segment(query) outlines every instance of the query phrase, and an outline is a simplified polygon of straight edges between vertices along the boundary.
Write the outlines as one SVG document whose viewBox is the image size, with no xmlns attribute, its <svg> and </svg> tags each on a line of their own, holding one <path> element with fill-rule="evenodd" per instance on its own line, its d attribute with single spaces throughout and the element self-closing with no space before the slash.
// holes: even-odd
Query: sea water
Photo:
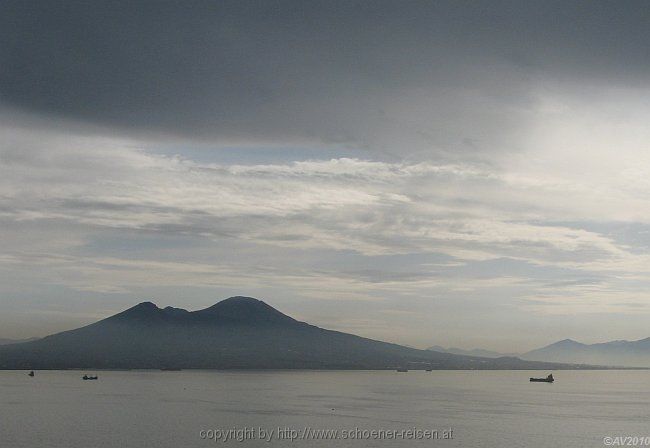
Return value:
<svg viewBox="0 0 650 448">
<path fill-rule="evenodd" d="M 0 371 L 0 446 L 10 448 L 109 448 L 150 447 L 171 448 L 261 446 L 416 447 L 601 447 L 623 442 L 623 437 L 639 446 L 650 442 L 650 371 L 554 371 L 555 384 L 529 383 L 529 376 L 546 376 L 548 372 L 510 371 L 411 371 L 406 373 L 379 371 L 38 371 L 32 379 L 24 371 Z M 99 374 L 98 381 L 82 381 L 83 373 Z"/>
</svg>

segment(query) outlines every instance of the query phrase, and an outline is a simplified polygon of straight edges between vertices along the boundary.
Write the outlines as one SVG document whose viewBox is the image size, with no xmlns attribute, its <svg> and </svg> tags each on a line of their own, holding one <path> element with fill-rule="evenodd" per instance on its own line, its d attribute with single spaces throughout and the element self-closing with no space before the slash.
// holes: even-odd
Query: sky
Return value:
<svg viewBox="0 0 650 448">
<path fill-rule="evenodd" d="M 191 309 L 204 308 L 232 295 L 254 296 L 299 319 L 328 328 L 422 348 L 435 345 L 522 352 L 569 337 L 586 343 L 650 337 L 650 150 L 650 7 L 642 1 L 313 1 L 63 2 L 6 0 L 0 7 L 0 338 L 22 338 L 45 335 L 91 323 L 146 300 Z"/>
</svg>

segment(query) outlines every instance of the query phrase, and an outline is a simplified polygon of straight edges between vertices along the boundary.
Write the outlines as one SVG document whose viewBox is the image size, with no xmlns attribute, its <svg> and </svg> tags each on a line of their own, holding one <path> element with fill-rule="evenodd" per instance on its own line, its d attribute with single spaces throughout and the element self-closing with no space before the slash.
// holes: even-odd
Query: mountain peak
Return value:
<svg viewBox="0 0 650 448">
<path fill-rule="evenodd" d="M 236 308 L 241 309 L 265 309 L 278 311 L 272 307 L 260 300 L 251 297 L 241 296 L 234 296 L 220 301 L 205 310 L 211 310 L 234 309 Z"/>
<path fill-rule="evenodd" d="M 221 301 L 210 307 L 195 313 L 201 315 L 208 316 L 230 321 L 253 323 L 266 323 L 295 322 L 295 320 L 279 311 L 262 301 L 251 297 L 239 296 L 235 296 Z"/>
<path fill-rule="evenodd" d="M 564 339 L 553 344 L 551 344 L 556 346 L 560 345 L 585 345 L 581 343 L 571 339 L 566 338 L 568 339 Z"/>
<path fill-rule="evenodd" d="M 148 300 L 106 319 L 112 322 L 138 322 L 148 325 L 154 325 L 165 323 L 184 325 L 192 323 L 217 324 L 239 324 L 250 325 L 287 324 L 298 323 L 294 319 L 284 314 L 262 301 L 251 297 L 235 296 L 221 301 L 210 307 L 205 309 L 191 312 L 184 309 L 168 306 L 163 309 Z"/>
<path fill-rule="evenodd" d="M 228 304 L 232 303 L 241 304 L 255 304 L 264 303 L 264 302 L 258 299 L 252 297 L 244 296 L 235 296 L 228 298 L 221 301 L 214 305 L 223 304 Z"/>
<path fill-rule="evenodd" d="M 107 319 L 115 320 L 128 319 L 145 319 L 149 318 L 158 314 L 162 311 L 157 305 L 149 301 L 145 301 L 138 304 L 124 311 Z"/>
<path fill-rule="evenodd" d="M 131 308 L 132 309 L 151 309 L 149 310 L 155 309 L 159 309 L 157 305 L 154 303 L 149 301 L 145 301 L 138 304 Z"/>
<path fill-rule="evenodd" d="M 119 314 L 146 314 L 154 312 L 161 310 L 155 303 L 149 301 L 145 301 L 138 304 L 126 310 Z"/>
</svg>

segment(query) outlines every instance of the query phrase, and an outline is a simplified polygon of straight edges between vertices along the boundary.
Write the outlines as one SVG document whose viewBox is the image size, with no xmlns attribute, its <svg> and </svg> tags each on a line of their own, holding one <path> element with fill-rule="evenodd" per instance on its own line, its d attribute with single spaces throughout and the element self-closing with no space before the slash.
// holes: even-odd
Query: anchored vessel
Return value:
<svg viewBox="0 0 650 448">
<path fill-rule="evenodd" d="M 551 374 L 550 374 L 545 378 L 530 378 L 530 382 L 542 382 L 553 383 L 554 381 L 553 375 Z"/>
</svg>

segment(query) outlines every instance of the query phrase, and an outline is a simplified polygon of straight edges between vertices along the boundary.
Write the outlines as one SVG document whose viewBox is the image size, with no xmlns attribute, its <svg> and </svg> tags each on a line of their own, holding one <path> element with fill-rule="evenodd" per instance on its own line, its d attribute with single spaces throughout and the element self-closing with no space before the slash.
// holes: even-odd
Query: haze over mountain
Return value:
<svg viewBox="0 0 650 448">
<path fill-rule="evenodd" d="M 38 339 L 38 338 L 18 339 L 12 339 L 0 338 L 0 345 L 7 345 L 20 343 L 33 341 Z"/>
<path fill-rule="evenodd" d="M 554 343 L 522 354 L 512 353 L 503 353 L 479 348 L 471 349 L 465 349 L 454 347 L 447 348 L 437 345 L 431 346 L 426 350 L 469 356 L 476 356 L 488 358 L 497 358 L 507 356 L 520 358 L 525 360 L 610 366 L 637 367 L 650 367 L 650 338 L 635 341 L 619 340 L 593 344 L 584 344 L 568 338 Z"/>
<path fill-rule="evenodd" d="M 569 362 L 617 366 L 642 367 L 650 367 L 650 337 L 641 340 L 631 341 L 621 340 L 592 344 L 585 344 L 569 339 L 562 340 L 544 347 L 520 355 L 522 359 L 554 362 Z"/>
<path fill-rule="evenodd" d="M 453 347 L 446 348 L 438 345 L 434 345 L 426 349 L 428 350 L 446 353 L 450 353 L 459 355 L 474 356 L 489 358 L 512 357 L 516 357 L 520 355 L 513 353 L 504 353 L 483 349 L 478 348 L 470 349 L 464 349 Z"/>
<path fill-rule="evenodd" d="M 247 297 L 232 297 L 205 309 L 193 312 L 173 307 L 159 308 L 151 302 L 143 302 L 125 311 L 85 327 L 52 335 L 36 341 L 0 347 L 0 369 L 133 368 L 240 368 L 383 369 L 401 367 L 447 369 L 549 369 L 572 368 L 572 366 L 528 361 L 508 357 L 493 359 L 465 356 L 415 349 L 320 328 L 291 318 L 259 300 Z"/>
</svg>

